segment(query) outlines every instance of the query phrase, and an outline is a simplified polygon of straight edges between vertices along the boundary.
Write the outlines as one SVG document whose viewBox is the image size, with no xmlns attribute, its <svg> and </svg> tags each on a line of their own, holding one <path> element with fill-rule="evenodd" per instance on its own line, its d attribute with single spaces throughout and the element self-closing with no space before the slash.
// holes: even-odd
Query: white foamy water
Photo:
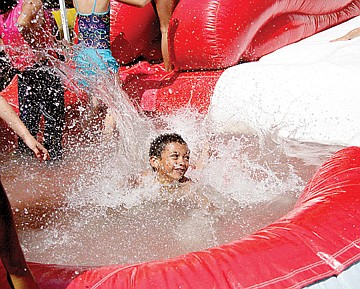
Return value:
<svg viewBox="0 0 360 289">
<path fill-rule="evenodd" d="M 187 174 L 194 182 L 186 193 L 180 192 L 175 189 L 165 190 L 155 183 L 151 174 L 141 178 L 141 171 L 137 175 L 114 141 L 105 141 L 67 147 L 64 162 L 60 166 L 47 168 L 43 165 L 14 157 L 3 160 L 2 179 L 10 195 L 18 191 L 45 196 L 39 205 L 42 209 L 32 205 L 14 203 L 14 207 L 20 209 L 15 213 L 24 250 L 28 260 L 46 263 L 97 265 L 138 262 L 173 257 L 192 251 L 199 250 L 236 240 L 261 228 L 278 219 L 291 209 L 304 186 L 319 165 L 329 157 L 338 147 L 284 140 L 265 133 L 261 136 L 238 134 L 215 134 L 201 115 L 188 111 L 157 120 L 146 119 L 157 127 L 157 133 L 173 131 L 180 133 L 188 143 L 191 151 L 191 168 Z M 130 174 L 142 179 L 142 183 L 135 189 L 128 181 Z M 203 196 L 211 203 L 203 202 Z"/>
</svg>

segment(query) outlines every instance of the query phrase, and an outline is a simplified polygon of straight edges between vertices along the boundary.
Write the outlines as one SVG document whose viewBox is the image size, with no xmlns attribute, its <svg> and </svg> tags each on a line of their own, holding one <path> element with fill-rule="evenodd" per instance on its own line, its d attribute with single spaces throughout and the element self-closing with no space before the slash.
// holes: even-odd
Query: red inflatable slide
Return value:
<svg viewBox="0 0 360 289">
<path fill-rule="evenodd" d="M 334 1 L 312 0 L 290 1 L 269 0 L 245 1 L 223 0 L 203 0 L 199 1 L 187 0 L 181 0 L 173 13 L 169 30 L 169 49 L 175 69 L 180 71 L 209 70 L 223 69 L 237 64 L 244 61 L 254 61 L 271 52 L 352 18 L 360 14 L 360 0 L 340 0 Z M 151 5 L 141 9 L 112 1 L 112 50 L 119 62 L 124 64 L 132 62 L 141 56 L 148 60 L 158 59 L 160 54 L 159 33 L 159 25 Z"/>
<path fill-rule="evenodd" d="M 31 264 L 31 268 L 42 289 L 112 288 L 205 288 L 300 288 L 328 277 L 337 275 L 360 259 L 359 199 L 360 185 L 360 147 L 351 147 L 340 151 L 321 167 L 305 189 L 294 209 L 275 223 L 238 241 L 199 252 L 192 252 L 177 258 L 131 265 L 123 265 L 95 268 L 82 268 L 60 265 Z M 231 0 L 181 0 L 172 16 L 169 37 L 171 59 L 175 67 L 175 72 L 166 73 L 161 64 L 152 64 L 160 59 L 159 31 L 158 22 L 151 4 L 142 9 L 112 2 L 112 50 L 119 62 L 125 64 L 120 71 L 123 87 L 135 101 L 139 101 L 144 110 L 159 112 L 169 112 L 190 104 L 205 113 L 217 81 L 224 69 L 244 61 L 254 61 L 275 50 L 347 20 L 360 14 L 360 0 L 336 0 L 331 1 L 317 0 L 257 0 L 253 1 Z M 16 87 L 14 83 L 2 96 L 16 105 Z M 8 289 L 3 268 L 0 275 L 2 288 Z M 72 95 L 68 95 L 66 101 L 71 110 L 74 103 Z M 142 58 L 146 59 L 134 65 L 129 64 Z"/>
<path fill-rule="evenodd" d="M 181 0 L 173 13 L 168 36 L 170 58 L 175 67 L 175 73 L 165 73 L 161 67 L 143 62 L 129 68 L 124 66 L 120 73 L 124 82 L 123 86 L 129 95 L 139 100 L 144 110 L 166 112 L 180 108 L 187 102 L 205 112 L 217 80 L 224 69 L 242 62 L 257 60 L 263 56 L 278 49 L 345 21 L 360 14 L 360 0 L 341 0 L 331 1 L 315 0 L 287 1 L 271 0 L 244 1 L 224 0 Z M 157 60 L 160 54 L 159 24 L 151 4 L 144 8 L 135 8 L 113 1 L 112 34 L 112 51 L 120 63 L 130 63 L 141 57 L 148 61 Z"/>
</svg>

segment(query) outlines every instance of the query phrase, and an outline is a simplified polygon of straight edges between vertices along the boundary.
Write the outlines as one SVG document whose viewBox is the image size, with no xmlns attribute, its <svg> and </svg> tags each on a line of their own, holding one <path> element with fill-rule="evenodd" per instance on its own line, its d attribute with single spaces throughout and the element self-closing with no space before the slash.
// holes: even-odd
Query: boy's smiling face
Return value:
<svg viewBox="0 0 360 289">
<path fill-rule="evenodd" d="M 167 144 L 161 154 L 161 158 L 156 157 L 154 156 L 150 158 L 151 167 L 155 168 L 157 176 L 159 182 L 164 183 L 171 183 L 177 181 L 181 182 L 185 180 L 185 174 L 188 169 L 189 165 L 190 152 L 186 144 L 181 144 L 176 142 L 172 142 Z"/>
</svg>

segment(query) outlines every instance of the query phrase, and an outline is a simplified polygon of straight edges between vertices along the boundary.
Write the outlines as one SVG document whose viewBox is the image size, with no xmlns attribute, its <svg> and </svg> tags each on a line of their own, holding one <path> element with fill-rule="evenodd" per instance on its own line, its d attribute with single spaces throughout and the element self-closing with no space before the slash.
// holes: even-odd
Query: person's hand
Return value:
<svg viewBox="0 0 360 289">
<path fill-rule="evenodd" d="M 329 42 L 344 41 L 351 40 L 356 37 L 359 37 L 360 35 L 360 27 L 359 27 L 357 28 L 356 28 L 352 30 L 346 34 L 338 38 L 332 40 Z"/>
<path fill-rule="evenodd" d="M 50 156 L 48 152 L 35 138 L 30 135 L 24 139 L 24 141 L 29 148 L 33 151 L 36 157 L 40 160 L 47 161 L 45 160 L 50 160 Z"/>
<path fill-rule="evenodd" d="M 348 35 L 344 35 L 344 36 L 331 40 L 330 41 L 330 42 L 345 41 L 350 40 L 349 36 Z"/>
</svg>

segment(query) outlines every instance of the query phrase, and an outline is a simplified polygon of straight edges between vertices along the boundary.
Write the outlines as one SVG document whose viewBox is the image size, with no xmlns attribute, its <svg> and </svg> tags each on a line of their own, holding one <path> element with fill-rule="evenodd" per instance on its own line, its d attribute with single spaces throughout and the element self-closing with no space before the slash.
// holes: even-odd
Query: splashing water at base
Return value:
<svg viewBox="0 0 360 289">
<path fill-rule="evenodd" d="M 14 157 L 3 160 L 2 179 L 13 201 L 16 192 L 40 196 L 36 206 L 30 207 L 22 195 L 23 203 L 13 202 L 20 235 L 24 250 L 29 261 L 52 263 L 84 265 L 102 265 L 120 263 L 131 263 L 172 257 L 191 251 L 204 249 L 238 239 L 267 225 L 279 218 L 292 208 L 299 194 L 318 166 L 330 156 L 338 147 L 293 142 L 288 140 L 276 140 L 270 135 L 255 136 L 251 135 L 223 135 L 211 133 L 211 128 L 201 116 L 189 110 L 170 116 L 144 120 L 157 128 L 157 133 L 175 131 L 183 136 L 190 148 L 192 167 L 187 174 L 194 182 L 187 194 L 175 190 L 165 193 L 153 180 L 152 176 L 143 177 L 143 183 L 137 188 L 127 181 L 132 173 L 140 177 L 141 173 L 131 169 L 132 165 L 113 140 L 66 148 L 65 160 L 60 166 L 47 168 L 40 164 Z M 134 142 L 135 149 L 147 153 L 148 147 L 144 148 L 143 144 Z M 139 163 L 143 162 L 143 155 L 137 155 Z M 210 202 L 202 203 L 202 195 Z M 151 140 L 150 131 L 145 138 Z M 190 194 L 200 198 L 189 198 Z M 148 166 L 147 161 L 141 168 Z"/>
<path fill-rule="evenodd" d="M 258 135 L 216 134 L 214 128 L 200 115 L 188 109 L 169 116 L 148 119 L 139 113 L 122 90 L 117 79 L 98 71 L 95 79 L 86 79 L 89 85 L 88 91 L 106 104 L 116 120 L 119 136 L 111 139 L 95 137 L 89 142 L 77 144 L 76 140 L 67 144 L 64 160 L 61 164 L 50 167 L 15 155 L 6 155 L 1 161 L 2 180 L 11 200 L 20 237 L 27 260 L 35 262 L 83 265 L 102 265 L 120 263 L 131 263 L 172 257 L 191 251 L 199 250 L 236 240 L 274 221 L 291 209 L 304 186 L 316 170 L 338 147 L 293 142 L 289 140 L 279 140 L 269 132 Z M 151 175 L 144 176 L 143 171 L 148 167 L 147 154 L 150 142 L 154 137 L 163 132 L 178 132 L 186 140 L 191 151 L 191 167 L 186 175 L 195 182 L 183 190 L 176 187 L 164 188 L 158 185 Z M 84 78 L 65 63 L 58 62 L 59 73 L 65 79 L 75 79 L 74 83 L 66 83 L 76 91 L 80 91 L 75 83 Z M 102 126 L 96 126 L 95 130 L 88 131 L 97 137 Z M 86 119 L 89 108 L 85 106 L 81 120 Z M 135 187 L 130 180 L 141 179 L 140 185 Z"/>
</svg>

